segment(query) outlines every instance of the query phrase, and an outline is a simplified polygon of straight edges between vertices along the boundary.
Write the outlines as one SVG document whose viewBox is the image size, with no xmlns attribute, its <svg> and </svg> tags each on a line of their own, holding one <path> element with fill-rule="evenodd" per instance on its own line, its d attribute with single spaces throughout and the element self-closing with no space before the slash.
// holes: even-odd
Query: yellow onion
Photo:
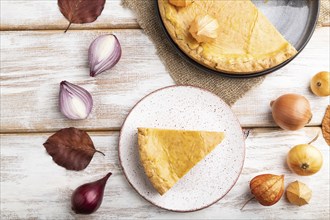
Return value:
<svg viewBox="0 0 330 220">
<path fill-rule="evenodd" d="M 316 173 L 321 169 L 323 162 L 323 157 L 321 152 L 315 147 L 310 144 L 315 141 L 318 137 L 318 134 L 312 141 L 307 144 L 302 144 L 294 146 L 289 152 L 287 156 L 287 163 L 290 169 L 294 172 L 299 175 L 306 176 L 312 175 Z"/>
<path fill-rule="evenodd" d="M 296 94 L 285 94 L 270 103 L 272 110 L 272 114 L 273 118 L 277 125 L 286 130 L 297 130 L 303 127 L 311 121 L 312 116 L 310 104 L 308 100 L 303 96 Z"/>
<path fill-rule="evenodd" d="M 265 206 L 269 206 L 273 205 L 279 201 L 282 196 L 284 192 L 284 175 L 263 174 L 255 177 L 251 180 L 250 184 L 250 188 L 251 192 L 254 196 L 249 200 L 245 203 L 241 209 L 243 209 L 246 204 L 250 201 L 255 198 L 260 204 Z"/>
<path fill-rule="evenodd" d="M 293 181 L 295 182 L 290 183 L 286 190 L 286 196 L 290 203 L 300 206 L 307 204 L 310 200 L 312 196 L 312 191 L 307 185 L 303 183 L 298 181 Z"/>
</svg>

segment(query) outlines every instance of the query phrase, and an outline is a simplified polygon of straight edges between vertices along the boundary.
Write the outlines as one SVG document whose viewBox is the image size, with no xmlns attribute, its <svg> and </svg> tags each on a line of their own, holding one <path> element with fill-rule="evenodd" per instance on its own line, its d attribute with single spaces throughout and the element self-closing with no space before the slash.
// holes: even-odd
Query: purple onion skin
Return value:
<svg viewBox="0 0 330 220">
<path fill-rule="evenodd" d="M 103 199 L 104 191 L 105 186 L 108 179 L 112 174 L 110 171 L 105 177 L 94 182 L 89 183 L 79 186 L 73 193 L 71 198 L 72 210 L 77 214 L 90 214 L 94 212 L 99 208 L 101 204 Z"/>
<path fill-rule="evenodd" d="M 91 113 L 93 106 L 93 99 L 90 93 L 85 89 L 77 85 L 70 83 L 66 81 L 62 81 L 60 84 L 59 101 L 59 105 L 61 113 L 67 117 L 67 118 L 75 120 L 79 120 L 87 118 L 90 113 Z M 83 118 L 80 117 L 73 113 L 72 114 L 72 109 L 70 109 L 70 105 L 68 103 L 68 99 L 70 99 L 70 96 L 75 96 L 81 100 L 85 105 L 87 109 L 86 110 L 87 115 Z"/>
<path fill-rule="evenodd" d="M 90 71 L 90 76 L 93 77 L 105 71 L 110 69 L 118 63 L 121 57 L 122 52 L 120 43 L 118 39 L 115 35 L 111 34 L 107 35 L 100 36 L 94 40 L 91 44 L 89 48 L 88 54 Z M 109 35 L 113 36 L 115 40 L 115 44 L 114 49 L 109 57 L 99 62 L 98 61 L 98 55 L 96 49 L 97 45 L 105 38 L 110 36 Z"/>
</svg>

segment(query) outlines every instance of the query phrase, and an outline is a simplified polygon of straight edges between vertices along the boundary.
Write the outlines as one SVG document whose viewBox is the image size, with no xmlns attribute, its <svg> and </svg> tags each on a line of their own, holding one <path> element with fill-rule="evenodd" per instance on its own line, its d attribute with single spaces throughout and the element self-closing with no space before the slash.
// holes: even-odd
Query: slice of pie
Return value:
<svg viewBox="0 0 330 220">
<path fill-rule="evenodd" d="M 144 168 L 145 172 L 155 189 L 162 195 L 166 192 L 181 178 L 200 161 L 214 149 L 218 145 L 219 145 L 224 138 L 224 133 L 222 132 L 198 131 L 174 130 L 151 128 L 138 128 L 138 139 L 140 160 Z"/>
<path fill-rule="evenodd" d="M 283 37 L 271 23 L 250 0 L 199 0 L 189 1 L 182 5 L 166 0 L 158 0 L 159 9 L 164 24 L 171 37 L 174 41 L 186 54 L 199 63 L 212 69 L 233 74 L 247 74 L 262 71 L 274 67 L 291 58 L 297 53 L 296 49 Z"/>
</svg>

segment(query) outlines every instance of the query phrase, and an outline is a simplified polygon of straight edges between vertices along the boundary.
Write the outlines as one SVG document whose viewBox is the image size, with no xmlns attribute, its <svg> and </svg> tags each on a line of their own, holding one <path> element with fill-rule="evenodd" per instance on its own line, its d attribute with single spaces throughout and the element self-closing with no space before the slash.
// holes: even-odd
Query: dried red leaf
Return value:
<svg viewBox="0 0 330 220">
<path fill-rule="evenodd" d="M 53 159 L 55 163 L 69 170 L 82 170 L 86 168 L 90 162 L 95 152 L 103 153 L 96 150 L 92 141 L 88 134 L 84 131 L 71 127 L 69 128 L 61 129 L 51 136 L 48 139 L 43 145 L 48 153 Z"/>
<path fill-rule="evenodd" d="M 106 0 L 58 0 L 58 5 L 62 14 L 66 17 L 66 19 L 70 22 L 65 32 L 69 29 L 70 25 L 73 23 L 77 24 L 90 23 L 96 20 L 101 13 L 102 13 Z"/>
</svg>

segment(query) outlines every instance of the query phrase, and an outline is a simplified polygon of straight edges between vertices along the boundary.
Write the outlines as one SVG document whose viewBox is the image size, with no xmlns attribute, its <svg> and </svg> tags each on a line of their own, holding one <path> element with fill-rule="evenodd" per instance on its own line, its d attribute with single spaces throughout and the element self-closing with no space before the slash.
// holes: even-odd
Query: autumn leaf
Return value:
<svg viewBox="0 0 330 220">
<path fill-rule="evenodd" d="M 65 32 L 69 29 L 70 25 L 73 23 L 77 24 L 90 23 L 96 20 L 103 10 L 106 0 L 58 0 L 58 5 L 62 14 L 63 14 L 66 19 L 70 22 Z"/>
<path fill-rule="evenodd" d="M 96 150 L 92 141 L 88 134 L 84 131 L 71 127 L 57 131 L 56 133 L 49 137 L 47 141 L 43 144 L 46 149 L 48 153 L 53 159 L 55 163 L 69 170 L 82 170 L 86 168 L 90 162 L 95 152 L 98 152 L 104 155 L 102 152 Z"/>
<path fill-rule="evenodd" d="M 326 110 L 326 112 L 322 121 L 322 130 L 323 136 L 328 145 L 330 146 L 330 106 L 329 104 Z"/>
</svg>

